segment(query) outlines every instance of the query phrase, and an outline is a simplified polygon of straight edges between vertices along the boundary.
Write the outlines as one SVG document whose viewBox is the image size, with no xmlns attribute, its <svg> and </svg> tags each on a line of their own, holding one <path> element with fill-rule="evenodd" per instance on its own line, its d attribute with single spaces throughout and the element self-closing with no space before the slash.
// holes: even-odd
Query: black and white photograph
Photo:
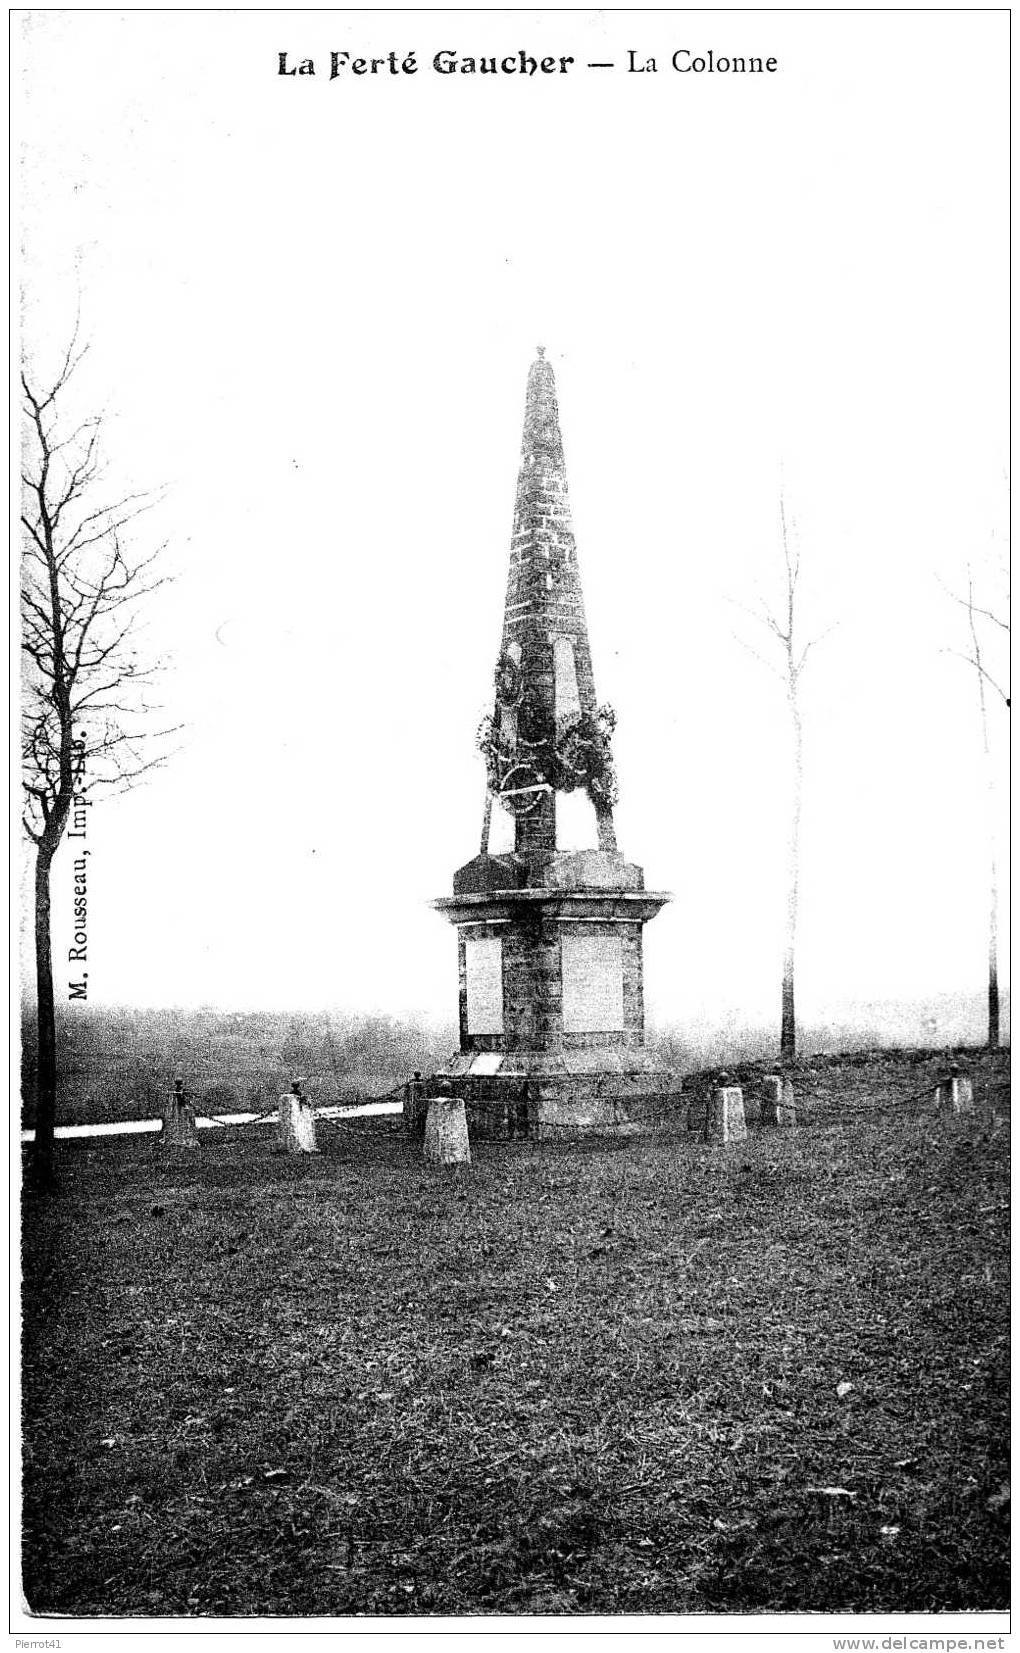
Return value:
<svg viewBox="0 0 1020 1653">
<path fill-rule="evenodd" d="M 1009 9 L 48 9 L 11 13 L 14 474 L 12 857 L 11 1636 L 27 1651 L 102 1636 L 299 1636 L 672 1636 L 705 1651 L 788 1635 L 806 1649 L 1006 1649 L 1010 1632 Z"/>
</svg>

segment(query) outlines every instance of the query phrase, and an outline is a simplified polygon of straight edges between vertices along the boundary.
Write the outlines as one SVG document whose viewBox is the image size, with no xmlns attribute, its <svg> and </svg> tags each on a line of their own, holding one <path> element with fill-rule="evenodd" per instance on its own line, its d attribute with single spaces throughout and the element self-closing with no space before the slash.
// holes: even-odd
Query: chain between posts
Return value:
<svg viewBox="0 0 1020 1653">
<path fill-rule="evenodd" d="M 633 1120 L 606 1120 L 584 1124 L 546 1120 L 528 1121 L 524 1129 L 517 1129 L 507 1140 L 538 1140 L 552 1132 L 570 1132 L 587 1138 L 635 1129 Z M 407 1134 L 391 1121 L 369 1124 L 363 1119 L 356 1124 L 347 1119 L 326 1117 L 329 1110 L 341 1104 L 332 1103 L 313 1109 L 313 1116 L 324 1124 L 362 1136 Z M 689 1119 L 692 1106 L 707 1105 L 707 1095 L 676 1092 L 676 1118 L 656 1120 L 657 1125 L 675 1125 L 686 1131 L 697 1129 L 697 1120 L 692 1127 Z M 904 1096 L 896 1096 L 865 1111 L 869 1114 L 896 1110 L 929 1095 L 939 1082 L 939 1076 L 932 1076 L 916 1089 Z M 507 1120 L 507 1104 L 482 1098 L 465 1100 L 465 1108 L 472 1114 Z M 402 1081 L 386 1092 L 365 1097 L 348 1105 L 355 1109 L 405 1097 L 409 1085 L 416 1081 Z M 197 1109 L 198 1116 L 222 1128 L 238 1128 L 240 1122 Z M 244 1126 L 261 1124 L 277 1117 L 279 1109 L 275 1106 L 243 1122 Z M 988 1101 L 988 1085 L 986 1081 L 984 1100 Z M 528 1129 L 534 1122 L 538 1129 Z"/>
<path fill-rule="evenodd" d="M 570 1132 L 587 1137 L 619 1131 L 633 1131 L 635 1122 L 628 1120 L 603 1120 L 586 1124 L 540 1120 L 537 1131 L 518 1130 L 510 1140 L 539 1140 L 542 1135 L 555 1131 Z M 362 1121 L 356 1124 L 347 1120 L 326 1117 L 326 1108 L 313 1109 L 315 1118 L 324 1124 L 359 1135 L 395 1135 L 400 1128 L 389 1122 L 373 1124 Z M 687 1120 L 692 1106 L 707 1104 L 707 1098 L 692 1094 L 677 1093 L 676 1119 L 657 1119 L 659 1125 L 675 1125 L 685 1131 L 692 1129 Z M 929 1095 L 938 1082 L 933 1079 L 905 1096 L 897 1096 L 876 1109 L 867 1109 L 869 1113 L 899 1108 Z M 464 1101 L 468 1113 L 506 1120 L 506 1104 L 482 1099 Z M 405 1090 L 405 1083 L 388 1092 L 368 1099 L 354 1107 L 395 1099 Z M 277 1116 L 275 1108 L 244 1124 L 257 1124 Z M 234 1124 L 211 1115 L 202 1115 L 222 1125 Z"/>
<path fill-rule="evenodd" d="M 403 1081 L 389 1091 L 376 1096 L 369 1096 L 358 1102 L 349 1104 L 353 1109 L 395 1099 L 406 1089 L 407 1081 Z M 235 1119 L 226 1119 L 204 1110 L 196 1110 L 197 1116 L 210 1121 L 225 1128 L 235 1128 L 240 1123 Z M 278 1117 L 278 1104 L 253 1117 L 240 1122 L 243 1126 L 256 1125 Z M 322 1119 L 324 1123 L 339 1123 L 325 1118 L 326 1111 L 332 1107 L 349 1105 L 341 1103 L 334 1103 L 311 1109 L 316 1119 Z"/>
</svg>

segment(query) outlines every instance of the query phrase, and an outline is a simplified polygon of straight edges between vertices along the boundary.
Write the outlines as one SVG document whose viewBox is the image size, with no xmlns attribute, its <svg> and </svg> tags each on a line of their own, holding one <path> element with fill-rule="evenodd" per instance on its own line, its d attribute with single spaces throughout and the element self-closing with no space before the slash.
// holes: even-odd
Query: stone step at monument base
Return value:
<svg viewBox="0 0 1020 1653">
<path fill-rule="evenodd" d="M 626 1067 L 622 1058 L 610 1071 L 593 1065 L 590 1052 L 556 1054 L 540 1052 L 486 1053 L 490 1059 L 480 1072 L 476 1054 L 466 1053 L 428 1081 L 430 1088 L 444 1090 L 464 1101 L 472 1138 L 510 1139 L 527 1138 L 550 1140 L 585 1132 L 613 1134 L 650 1130 L 669 1124 L 683 1125 L 686 1098 L 681 1098 L 681 1080 L 652 1059 L 637 1052 L 624 1053 L 635 1065 Z M 422 1129 L 422 1113 L 412 1105 L 405 1107 L 405 1123 L 414 1134 Z"/>
</svg>

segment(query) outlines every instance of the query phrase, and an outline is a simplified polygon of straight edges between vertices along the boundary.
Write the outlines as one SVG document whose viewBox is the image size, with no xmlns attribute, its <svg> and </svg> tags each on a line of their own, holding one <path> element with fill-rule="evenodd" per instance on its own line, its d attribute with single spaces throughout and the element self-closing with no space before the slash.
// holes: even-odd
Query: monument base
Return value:
<svg viewBox="0 0 1020 1653">
<path fill-rule="evenodd" d="M 680 1081 L 644 1045 L 642 929 L 669 898 L 664 892 L 646 892 L 642 872 L 615 850 L 478 856 L 454 875 L 455 894 L 432 903 L 457 927 L 460 992 L 460 1050 L 433 1079 L 443 1090 L 463 1100 L 473 1136 L 552 1138 L 562 1131 L 612 1132 L 650 1128 L 679 1113 Z"/>
<path fill-rule="evenodd" d="M 634 1051 L 564 1052 L 533 1051 L 466 1053 L 456 1058 L 432 1080 L 465 1103 L 470 1134 L 476 1138 L 553 1140 L 561 1132 L 638 1132 L 685 1120 L 686 1097 L 681 1101 L 681 1080 L 647 1053 Z M 404 1117 L 411 1131 L 421 1130 L 424 1121 L 417 1109 L 406 1108 Z"/>
</svg>

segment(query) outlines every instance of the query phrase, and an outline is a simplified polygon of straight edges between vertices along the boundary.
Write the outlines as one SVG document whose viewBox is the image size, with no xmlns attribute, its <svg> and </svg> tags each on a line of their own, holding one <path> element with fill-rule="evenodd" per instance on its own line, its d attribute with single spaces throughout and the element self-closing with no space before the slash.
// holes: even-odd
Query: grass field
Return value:
<svg viewBox="0 0 1020 1653">
<path fill-rule="evenodd" d="M 753 1132 L 747 1144 L 709 1148 L 681 1129 L 653 1137 L 555 1144 L 479 1143 L 470 1172 L 437 1171 L 383 1121 L 321 1129 L 322 1158 L 304 1163 L 271 1157 L 265 1136 L 227 1131 L 167 1165 L 147 1142 L 67 1147 L 60 1195 L 26 1203 L 24 1314 L 25 1590 L 32 1609 L 53 1614 L 232 1615 L 584 1614 L 987 1610 L 1007 1607 L 1008 1107 L 1000 1058 L 980 1069 L 976 1114 L 947 1118 L 916 1093 L 927 1067 L 830 1067 L 804 1079 L 807 1123 L 795 1133 Z"/>
</svg>

